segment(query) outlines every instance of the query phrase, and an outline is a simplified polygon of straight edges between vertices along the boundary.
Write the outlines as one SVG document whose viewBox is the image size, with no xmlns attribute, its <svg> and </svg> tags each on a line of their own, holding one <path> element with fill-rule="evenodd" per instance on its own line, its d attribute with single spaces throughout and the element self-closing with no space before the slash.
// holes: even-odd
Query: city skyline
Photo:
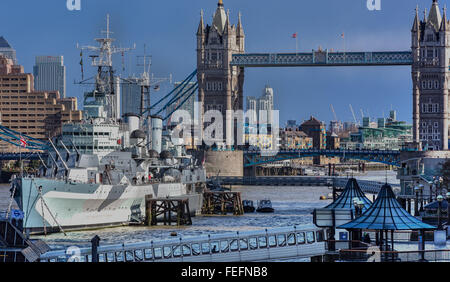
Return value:
<svg viewBox="0 0 450 282">
<path fill-rule="evenodd" d="M 18 62 L 25 66 L 25 71 L 31 74 L 35 55 L 44 54 L 65 55 L 67 70 L 67 96 L 82 97 L 83 89 L 72 82 L 81 80 L 80 59 L 76 43 L 92 44 L 91 37 L 99 37 L 99 30 L 104 29 L 106 13 L 111 13 L 111 26 L 118 45 L 128 46 L 135 42 L 138 49 L 125 58 L 126 75 L 140 72 L 134 67 L 137 55 L 141 55 L 143 43 L 147 43 L 153 60 L 153 73 L 159 77 L 173 73 L 175 81 L 182 79 L 195 68 L 195 34 L 202 8 L 205 12 L 205 22 L 211 23 L 217 1 L 197 1 L 193 3 L 176 2 L 155 4 L 136 0 L 126 8 L 117 1 L 108 1 L 107 5 L 92 5 L 87 1 L 83 1 L 82 11 L 67 11 L 64 3 L 56 5 L 47 0 L 36 3 L 30 3 L 30 8 L 25 11 L 24 21 L 12 27 L 8 22 L 11 16 L 7 15 L 0 20 L 3 26 L 9 27 L 1 33 L 17 51 Z M 308 52 L 319 47 L 340 50 L 344 49 L 344 41 L 340 34 L 345 33 L 345 50 L 350 51 L 410 50 L 410 31 L 414 17 L 414 9 L 417 2 L 421 10 L 430 6 L 432 1 L 395 1 L 399 3 L 383 3 L 382 11 L 367 11 L 365 0 L 360 3 L 317 1 L 310 3 L 297 3 L 286 0 L 284 5 L 259 0 L 258 5 L 242 5 L 239 1 L 224 0 L 225 9 L 230 9 L 230 17 L 234 23 L 240 10 L 246 35 L 246 52 L 295 52 L 295 42 L 291 34 L 298 32 L 300 52 Z M 357 112 L 361 109 L 375 118 L 388 113 L 391 108 L 398 110 L 400 120 L 411 121 L 412 97 L 411 73 L 408 67 L 365 67 L 367 68 L 315 69 L 290 68 L 286 69 L 247 69 L 243 97 L 254 96 L 268 81 L 278 94 L 275 98 L 275 107 L 280 110 L 280 121 L 283 125 L 288 119 L 304 120 L 313 115 L 327 122 L 333 118 L 328 101 L 334 105 L 339 120 L 354 120 L 347 104 L 351 103 Z M 55 14 L 54 20 L 61 24 L 55 25 L 44 19 L 33 27 L 54 35 L 38 42 L 36 38 L 44 35 L 32 28 L 28 31 L 25 26 L 40 16 L 32 13 L 34 6 Z M 21 7 L 11 0 L 7 6 L 12 15 Z M 294 12 L 312 9 L 319 11 L 323 17 L 315 17 L 312 13 Z M 151 98 L 155 100 L 171 88 L 165 87 Z M 116 60 L 116 68 L 119 72 L 122 68 L 120 55 Z M 36 41 L 31 51 L 25 42 Z M 179 13 L 156 13 L 155 8 L 159 11 L 178 11 Z M 89 59 L 85 56 L 85 73 L 88 69 Z M 148 17 L 142 18 L 143 11 L 149 11 Z M 375 104 L 372 97 L 377 97 L 377 101 L 387 100 Z M 292 11 L 283 8 L 292 6 Z M 145 28 L 152 25 L 156 28 Z M 129 14 L 135 14 L 131 19 Z"/>
</svg>

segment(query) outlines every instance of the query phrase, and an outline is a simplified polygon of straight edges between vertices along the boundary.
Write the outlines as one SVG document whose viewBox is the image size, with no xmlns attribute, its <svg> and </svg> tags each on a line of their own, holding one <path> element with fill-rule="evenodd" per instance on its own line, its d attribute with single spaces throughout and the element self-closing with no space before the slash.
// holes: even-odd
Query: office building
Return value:
<svg viewBox="0 0 450 282">
<path fill-rule="evenodd" d="M 34 78 L 35 82 L 35 90 L 40 91 L 59 91 L 61 97 L 64 98 L 66 97 L 66 68 L 64 65 L 64 61 L 63 56 L 38 56 L 35 60 L 35 65 L 33 69 Z"/>
</svg>

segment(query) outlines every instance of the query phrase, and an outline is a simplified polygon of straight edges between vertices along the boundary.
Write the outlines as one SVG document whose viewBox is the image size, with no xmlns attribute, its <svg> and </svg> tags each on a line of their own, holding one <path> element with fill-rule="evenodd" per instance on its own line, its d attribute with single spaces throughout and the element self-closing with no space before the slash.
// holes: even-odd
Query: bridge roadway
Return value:
<svg viewBox="0 0 450 282">
<path fill-rule="evenodd" d="M 21 153 L 0 153 L 0 161 L 13 160 L 39 160 L 39 156 L 38 153 L 30 152 L 25 152 Z M 46 154 L 41 154 L 41 156 L 44 160 L 46 158 Z"/>
<path fill-rule="evenodd" d="M 109 245 L 98 246 L 99 262 L 237 262 L 260 261 L 299 258 L 309 258 L 323 256 L 326 252 L 325 233 L 323 229 L 308 225 L 269 229 L 257 231 L 237 232 L 211 235 L 188 238 L 178 238 L 169 240 Z M 92 262 L 92 248 L 80 248 L 79 253 L 65 250 L 48 252 L 40 256 L 40 262 L 66 262 L 71 261 Z"/>
<path fill-rule="evenodd" d="M 213 178 L 210 180 L 218 181 L 222 186 L 231 185 L 254 186 L 326 186 L 331 187 L 335 184 L 335 187 L 344 188 L 348 182 L 348 178 L 342 177 L 318 176 L 295 176 L 273 177 L 227 177 L 223 176 L 221 177 Z M 363 192 L 373 194 L 378 194 L 382 186 L 386 183 L 382 182 L 363 180 L 357 180 L 358 183 Z M 400 184 L 390 184 L 393 188 L 397 187 L 400 188 Z"/>
<path fill-rule="evenodd" d="M 294 150 L 272 151 L 244 151 L 244 167 L 248 167 L 286 160 L 317 156 L 338 157 L 345 159 L 355 159 L 386 164 L 387 165 L 400 166 L 400 157 L 401 151 L 397 150 L 336 150 L 314 149 L 305 149 L 303 150 Z"/>
<path fill-rule="evenodd" d="M 230 66 L 249 67 L 321 67 L 326 66 L 330 67 L 343 66 L 407 66 L 413 64 L 412 51 L 366 52 L 330 52 L 327 50 L 314 50 L 310 53 L 261 53 L 233 54 Z"/>
</svg>

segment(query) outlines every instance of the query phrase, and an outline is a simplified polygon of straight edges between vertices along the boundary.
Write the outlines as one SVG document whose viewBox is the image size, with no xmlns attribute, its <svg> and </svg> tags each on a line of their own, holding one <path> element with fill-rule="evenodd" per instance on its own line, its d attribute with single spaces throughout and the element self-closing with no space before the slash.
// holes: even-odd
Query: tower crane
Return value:
<svg viewBox="0 0 450 282">
<path fill-rule="evenodd" d="M 350 109 L 354 119 L 356 125 L 357 124 L 358 124 L 355 114 L 353 108 L 351 104 L 349 104 Z"/>
<path fill-rule="evenodd" d="M 330 105 L 334 118 L 335 121 L 338 121 L 337 116 L 335 112 L 334 108 L 332 104 L 330 104 Z"/>
</svg>

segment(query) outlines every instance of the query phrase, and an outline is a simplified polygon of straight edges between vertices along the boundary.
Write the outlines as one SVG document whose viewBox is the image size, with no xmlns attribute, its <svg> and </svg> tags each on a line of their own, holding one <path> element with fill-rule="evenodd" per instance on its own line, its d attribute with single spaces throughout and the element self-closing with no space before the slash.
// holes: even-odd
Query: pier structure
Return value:
<svg viewBox="0 0 450 282">
<path fill-rule="evenodd" d="M 244 214 L 244 211 L 240 192 L 213 191 L 205 191 L 203 194 L 203 198 L 202 215 L 226 215 L 227 213 L 231 213 L 236 216 Z"/>
<path fill-rule="evenodd" d="M 23 224 L 22 219 L 15 219 L 11 214 L 7 215 L 7 213 L 0 213 L 0 262 L 34 262 L 39 260 L 39 256 L 49 251 L 51 249 L 41 240 L 29 240 L 23 233 Z"/>
<path fill-rule="evenodd" d="M 145 224 L 149 226 L 155 226 L 159 223 L 170 226 L 174 224 L 178 226 L 187 225 L 192 225 L 192 221 L 191 216 L 189 210 L 189 200 L 186 198 L 153 198 L 148 195 L 145 197 L 146 209 L 146 217 Z"/>
<path fill-rule="evenodd" d="M 316 226 L 324 228 L 328 228 L 328 251 L 336 251 L 336 240 L 335 236 L 336 232 L 336 227 L 354 219 L 368 209 L 373 203 L 368 199 L 360 188 L 356 179 L 350 178 L 347 183 L 345 189 L 340 193 L 339 197 L 336 197 L 337 192 L 333 188 L 333 202 L 324 208 L 313 210 L 313 221 Z"/>
<path fill-rule="evenodd" d="M 390 185 L 385 184 L 378 195 L 376 201 L 365 211 L 360 213 L 358 217 L 348 223 L 338 226 L 339 229 L 345 229 L 350 232 L 351 240 L 355 239 L 363 242 L 362 233 L 368 230 L 376 232 L 375 245 L 382 251 L 392 252 L 390 258 L 383 258 L 386 260 L 396 261 L 399 259 L 395 256 L 394 235 L 395 231 L 405 230 L 420 231 L 419 250 L 425 252 L 425 231 L 435 230 L 436 227 L 425 223 L 410 214 L 402 208 L 395 195 Z M 421 260 L 425 262 L 425 257 L 423 252 Z"/>
</svg>

